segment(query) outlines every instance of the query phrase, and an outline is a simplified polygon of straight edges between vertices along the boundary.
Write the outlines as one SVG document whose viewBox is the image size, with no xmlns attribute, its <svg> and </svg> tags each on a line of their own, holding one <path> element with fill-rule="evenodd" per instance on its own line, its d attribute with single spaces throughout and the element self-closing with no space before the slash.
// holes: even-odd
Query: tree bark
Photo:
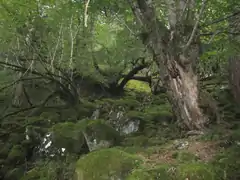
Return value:
<svg viewBox="0 0 240 180">
<path fill-rule="evenodd" d="M 198 33 L 198 25 L 199 19 L 196 20 L 194 14 L 194 0 L 187 1 L 187 5 L 184 0 L 179 3 L 175 2 L 175 0 L 166 0 L 166 4 L 168 5 L 169 15 L 169 21 L 170 29 L 163 22 L 159 21 L 156 15 L 154 5 L 152 1 L 142 0 L 137 0 L 137 2 L 130 0 L 128 0 L 133 12 L 143 29 L 142 38 L 143 42 L 154 56 L 154 59 L 159 68 L 160 76 L 166 87 L 169 100 L 172 105 L 173 111 L 178 121 L 181 125 L 190 130 L 202 130 L 208 120 L 207 116 L 203 114 L 203 113 L 199 106 L 199 101 L 198 78 L 195 70 L 195 66 L 199 56 L 199 49 L 200 43 Z M 200 15 L 205 5 L 204 3 L 200 13 Z"/>
<path fill-rule="evenodd" d="M 240 57 L 239 48 L 236 48 L 236 51 L 231 53 L 232 54 L 228 61 L 229 63 L 229 68 L 228 66 L 229 74 L 229 85 L 232 92 L 234 98 L 237 103 L 240 103 Z M 233 15 L 229 20 L 229 31 L 234 34 L 239 32 L 240 26 L 240 15 L 239 13 L 237 14 L 234 13 L 234 17 Z M 231 35 L 230 34 L 229 39 L 230 43 L 235 47 L 238 47 L 240 43 L 240 35 L 235 35 L 237 36 Z M 239 11 L 235 11 L 238 12 L 240 12 Z M 237 10 L 237 8 L 235 9 Z"/>
</svg>

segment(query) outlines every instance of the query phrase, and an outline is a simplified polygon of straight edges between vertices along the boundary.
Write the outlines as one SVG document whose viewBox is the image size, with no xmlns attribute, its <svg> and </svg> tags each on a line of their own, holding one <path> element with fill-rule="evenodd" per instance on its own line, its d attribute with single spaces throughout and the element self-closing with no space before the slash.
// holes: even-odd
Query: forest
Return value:
<svg viewBox="0 0 240 180">
<path fill-rule="evenodd" d="M 240 0 L 0 0 L 0 180 L 240 180 Z"/>
</svg>

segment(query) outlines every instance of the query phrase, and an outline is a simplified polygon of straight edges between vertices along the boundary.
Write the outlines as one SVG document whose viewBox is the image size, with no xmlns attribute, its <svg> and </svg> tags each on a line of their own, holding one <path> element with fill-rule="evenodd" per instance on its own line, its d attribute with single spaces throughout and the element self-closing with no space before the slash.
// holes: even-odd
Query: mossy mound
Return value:
<svg viewBox="0 0 240 180">
<path fill-rule="evenodd" d="M 64 123 L 59 123 L 52 127 L 53 137 L 52 136 L 52 141 L 55 147 L 61 148 L 65 148 L 68 152 L 78 152 L 83 144 L 84 144 L 84 138 L 82 133 L 82 129 L 76 127 L 76 124 L 71 122 L 66 122 Z"/>
<path fill-rule="evenodd" d="M 103 120 L 100 119 L 96 120 L 85 119 L 76 123 L 68 122 L 63 123 L 59 123 L 53 126 L 52 129 L 53 136 L 52 137 L 52 141 L 55 147 L 61 148 L 65 148 L 68 152 L 78 153 L 86 141 L 83 133 L 86 133 L 88 136 L 88 140 L 93 141 L 95 138 L 97 142 L 98 142 L 102 140 L 110 141 L 113 145 L 114 144 L 120 143 L 121 139 L 121 138 L 120 134 Z"/>
<path fill-rule="evenodd" d="M 125 152 L 115 148 L 110 148 L 112 149 L 104 149 L 97 151 L 95 151 L 87 155 L 82 157 L 77 163 L 76 173 L 78 179 L 91 180 L 99 180 L 120 179 L 124 179 L 131 171 L 139 166 L 142 160 L 138 157 Z"/>
<path fill-rule="evenodd" d="M 79 130 L 80 129 L 89 135 L 89 137 L 90 137 L 97 140 L 97 142 L 104 140 L 110 141 L 114 144 L 116 144 L 120 142 L 121 141 L 121 137 L 119 133 L 110 125 L 104 120 L 100 119 L 94 120 L 85 119 L 80 121 L 76 124 L 76 126 Z"/>
</svg>

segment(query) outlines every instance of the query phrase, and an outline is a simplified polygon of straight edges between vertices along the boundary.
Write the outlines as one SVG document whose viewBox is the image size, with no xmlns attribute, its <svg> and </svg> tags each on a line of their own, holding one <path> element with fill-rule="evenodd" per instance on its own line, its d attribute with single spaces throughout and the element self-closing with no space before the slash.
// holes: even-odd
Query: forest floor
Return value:
<svg viewBox="0 0 240 180">
<path fill-rule="evenodd" d="M 186 139 L 185 142 L 189 143 L 188 144 L 180 150 L 176 148 L 174 143 L 174 141 L 172 145 L 167 144 L 160 147 L 159 148 L 155 147 L 155 151 L 151 154 L 140 152 L 137 154 L 140 156 L 144 159 L 146 163 L 156 165 L 165 163 L 170 164 L 178 162 L 174 156 L 177 152 L 182 151 L 182 152 L 191 154 L 195 156 L 201 161 L 206 162 L 212 160 L 217 153 L 220 152 L 221 146 L 220 148 L 218 142 L 214 141 L 205 141 L 207 142 L 196 140 L 190 140 Z M 179 142 L 183 144 L 185 143 L 183 142 Z"/>
</svg>

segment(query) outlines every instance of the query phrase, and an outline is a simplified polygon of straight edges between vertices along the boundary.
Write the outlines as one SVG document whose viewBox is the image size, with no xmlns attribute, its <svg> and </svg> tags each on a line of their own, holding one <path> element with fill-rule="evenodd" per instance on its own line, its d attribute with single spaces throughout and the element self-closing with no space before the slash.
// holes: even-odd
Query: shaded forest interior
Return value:
<svg viewBox="0 0 240 180">
<path fill-rule="evenodd" d="M 240 174 L 240 4 L 238 0 L 201 1 L 189 0 L 164 0 L 160 1 L 138 0 L 104 0 L 100 1 L 88 0 L 83 1 L 17 0 L 1 0 L 0 5 L 0 139 L 0 179 L 7 180 L 174 180 L 240 180 Z"/>
</svg>

